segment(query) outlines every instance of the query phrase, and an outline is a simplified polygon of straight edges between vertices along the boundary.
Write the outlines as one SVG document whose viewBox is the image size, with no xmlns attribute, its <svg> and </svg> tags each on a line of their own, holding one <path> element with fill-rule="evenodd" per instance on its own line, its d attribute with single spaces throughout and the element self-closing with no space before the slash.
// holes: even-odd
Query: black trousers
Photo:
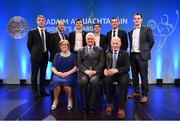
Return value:
<svg viewBox="0 0 180 121">
<path fill-rule="evenodd" d="M 48 61 L 48 53 L 46 52 L 42 54 L 44 55 L 43 56 L 41 60 L 31 60 L 31 67 L 32 71 L 31 78 L 31 86 L 33 91 L 37 93 L 38 93 L 37 81 L 37 77 L 39 70 L 40 72 L 40 80 L 39 78 L 40 82 L 40 92 L 44 92 L 45 90 L 45 80 L 46 72 Z"/>
<path fill-rule="evenodd" d="M 113 82 L 116 81 L 117 81 L 120 94 L 119 96 L 121 97 L 118 97 L 120 101 L 119 108 L 124 109 L 125 107 L 127 97 L 128 85 L 128 78 L 126 76 L 128 75 L 122 76 L 118 75 L 120 74 L 116 74 L 112 76 L 108 76 L 104 78 L 104 82 L 105 88 L 106 96 L 108 103 L 108 104 L 112 103 L 112 96 L 113 96 L 115 91 L 114 90 Z"/>
<path fill-rule="evenodd" d="M 130 60 L 132 72 L 133 84 L 133 86 L 134 92 L 139 93 L 139 73 L 140 75 L 142 84 L 141 88 L 143 97 L 144 96 L 148 96 L 149 89 L 148 84 L 148 60 L 146 61 L 142 60 L 141 57 L 140 53 L 131 53 Z"/>
<path fill-rule="evenodd" d="M 94 76 L 90 78 L 85 74 L 82 74 L 81 73 L 80 78 L 78 82 L 78 84 L 80 91 L 82 102 L 83 107 L 87 107 L 88 104 L 87 103 L 89 99 L 89 103 L 90 107 L 94 107 L 95 105 L 95 104 L 97 97 L 99 85 L 100 76 L 98 75 L 94 75 Z M 90 99 L 87 98 L 90 97 Z M 90 87 L 87 86 L 89 85 Z"/>
</svg>

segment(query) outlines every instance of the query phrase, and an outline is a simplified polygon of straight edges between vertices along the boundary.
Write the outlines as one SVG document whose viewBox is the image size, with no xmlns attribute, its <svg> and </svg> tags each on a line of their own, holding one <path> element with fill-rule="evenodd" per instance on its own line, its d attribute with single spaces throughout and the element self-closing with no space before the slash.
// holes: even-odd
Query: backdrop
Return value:
<svg viewBox="0 0 180 121">
<path fill-rule="evenodd" d="M 105 0 L 56 0 L 2 0 L 0 6 L 0 79 L 4 79 L 4 83 L 13 84 L 19 83 L 19 79 L 27 79 L 30 84 L 31 69 L 30 56 L 27 47 L 27 35 L 28 31 L 36 27 L 36 19 L 37 15 L 41 14 L 46 17 L 46 30 L 52 32 L 56 30 L 56 23 L 58 20 L 62 20 L 66 23 L 65 31 L 67 35 L 68 33 L 74 29 L 75 18 L 79 18 L 83 19 L 84 25 L 84 30 L 88 31 L 92 31 L 92 24 L 95 22 L 100 22 L 102 25 L 102 33 L 106 34 L 111 28 L 110 23 L 110 19 L 113 17 L 118 17 L 120 21 L 119 28 L 127 31 L 127 32 L 131 30 L 133 26 L 133 20 L 132 20 L 134 13 L 139 12 L 143 13 L 143 25 L 151 27 L 153 31 L 155 39 L 155 44 L 152 50 L 152 59 L 149 63 L 149 83 L 155 83 L 157 78 L 163 78 L 165 83 L 174 83 L 174 78 L 180 78 L 180 63 L 180 46 L 180 33 L 179 35 L 180 27 L 179 22 L 180 6 L 180 2 L 177 0 L 110 0 L 103 1 Z M 51 63 L 48 64 L 47 74 L 46 78 L 49 79 L 51 74 Z"/>
</svg>

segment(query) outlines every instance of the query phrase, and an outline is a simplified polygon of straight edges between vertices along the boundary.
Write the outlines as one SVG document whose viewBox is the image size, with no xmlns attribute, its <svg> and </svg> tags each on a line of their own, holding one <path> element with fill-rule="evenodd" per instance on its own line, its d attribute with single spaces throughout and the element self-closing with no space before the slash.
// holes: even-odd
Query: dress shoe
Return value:
<svg viewBox="0 0 180 121">
<path fill-rule="evenodd" d="M 146 103 L 148 101 L 148 97 L 147 96 L 143 96 L 140 101 L 142 103 Z"/>
<path fill-rule="evenodd" d="M 87 111 L 87 107 L 85 106 L 83 106 L 82 111 L 84 113 L 88 112 Z"/>
<path fill-rule="evenodd" d="M 59 101 L 53 101 L 53 103 L 51 107 L 51 110 L 55 110 L 57 108 L 58 102 Z"/>
<path fill-rule="evenodd" d="M 37 93 L 39 92 L 34 92 L 34 98 L 37 99 L 41 96 Z"/>
<path fill-rule="evenodd" d="M 41 91 L 41 95 L 44 96 L 50 96 L 48 95 L 50 94 L 45 91 Z"/>
<path fill-rule="evenodd" d="M 67 110 L 71 110 L 73 106 L 72 101 L 68 101 Z"/>
<path fill-rule="evenodd" d="M 94 114 L 95 110 L 94 106 L 91 106 L 89 110 L 89 112 L 90 114 Z"/>
<path fill-rule="evenodd" d="M 140 94 L 139 93 L 135 93 L 135 91 L 132 95 L 134 96 L 132 97 L 136 97 L 135 98 L 140 96 Z"/>
<path fill-rule="evenodd" d="M 124 109 L 119 109 L 117 115 L 119 119 L 125 119 L 126 116 L 125 113 Z"/>
<path fill-rule="evenodd" d="M 107 116 L 111 116 L 112 114 L 112 108 L 113 108 L 112 104 L 108 104 L 108 107 L 106 109 L 106 114 Z"/>
<path fill-rule="evenodd" d="M 140 96 L 140 94 L 135 92 L 130 95 L 128 95 L 128 98 L 139 98 Z"/>
</svg>

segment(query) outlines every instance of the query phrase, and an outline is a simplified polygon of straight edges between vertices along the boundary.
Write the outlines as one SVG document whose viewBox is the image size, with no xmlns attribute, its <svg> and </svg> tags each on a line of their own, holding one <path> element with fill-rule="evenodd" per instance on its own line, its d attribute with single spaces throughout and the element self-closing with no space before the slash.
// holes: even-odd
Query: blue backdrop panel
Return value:
<svg viewBox="0 0 180 121">
<path fill-rule="evenodd" d="M 36 19 L 37 15 L 41 14 L 46 17 L 46 29 L 50 32 L 56 31 L 56 23 L 59 19 L 65 21 L 66 25 L 65 31 L 67 34 L 74 29 L 74 21 L 77 17 L 83 19 L 84 25 L 84 30 L 88 31 L 92 31 L 92 24 L 95 22 L 100 22 L 102 25 L 102 33 L 106 34 L 111 28 L 110 23 L 110 19 L 113 17 L 118 17 L 120 21 L 119 28 L 127 31 L 127 32 L 131 30 L 133 26 L 133 14 L 140 11 L 143 15 L 143 25 L 151 27 L 153 31 L 155 39 L 155 44 L 152 50 L 152 59 L 149 63 L 149 79 L 150 83 L 154 83 L 157 78 L 163 78 L 165 83 L 173 83 L 175 78 L 180 78 L 180 54 L 179 56 L 180 50 L 180 37 L 179 33 L 180 29 L 179 20 L 180 8 L 179 10 L 180 2 L 177 0 L 149 0 L 151 1 L 143 0 L 108 0 L 106 1 L 100 0 L 38 0 L 34 1 L 30 0 L 2 0 L 0 6 L 0 48 L 0 78 L 5 80 L 5 83 L 16 84 L 14 83 L 19 83 L 19 79 L 27 79 L 30 83 L 31 65 L 30 60 L 30 56 L 26 45 L 27 41 L 27 32 L 32 29 L 36 27 Z M 51 63 L 48 64 L 47 74 L 46 78 L 49 79 L 51 74 Z M 13 22 L 17 19 L 12 19 L 15 15 L 20 17 L 21 24 L 19 25 L 15 22 Z M 26 31 L 23 31 L 25 27 Z M 11 31 L 12 28 L 15 31 Z"/>
</svg>

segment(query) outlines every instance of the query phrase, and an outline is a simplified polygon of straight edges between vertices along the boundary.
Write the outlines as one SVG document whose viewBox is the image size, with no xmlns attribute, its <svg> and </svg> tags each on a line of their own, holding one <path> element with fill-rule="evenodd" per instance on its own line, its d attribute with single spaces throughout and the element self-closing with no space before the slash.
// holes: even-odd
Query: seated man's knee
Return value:
<svg viewBox="0 0 180 121">
<path fill-rule="evenodd" d="M 96 86 L 99 85 L 99 77 L 97 76 L 93 76 L 90 80 L 90 82 L 92 86 Z"/>
<path fill-rule="evenodd" d="M 128 79 L 121 79 L 120 82 L 121 85 L 127 86 L 128 84 Z"/>
<path fill-rule="evenodd" d="M 80 88 L 86 86 L 88 82 L 88 78 L 85 76 L 80 77 L 80 80 L 78 81 L 78 85 Z"/>
</svg>

